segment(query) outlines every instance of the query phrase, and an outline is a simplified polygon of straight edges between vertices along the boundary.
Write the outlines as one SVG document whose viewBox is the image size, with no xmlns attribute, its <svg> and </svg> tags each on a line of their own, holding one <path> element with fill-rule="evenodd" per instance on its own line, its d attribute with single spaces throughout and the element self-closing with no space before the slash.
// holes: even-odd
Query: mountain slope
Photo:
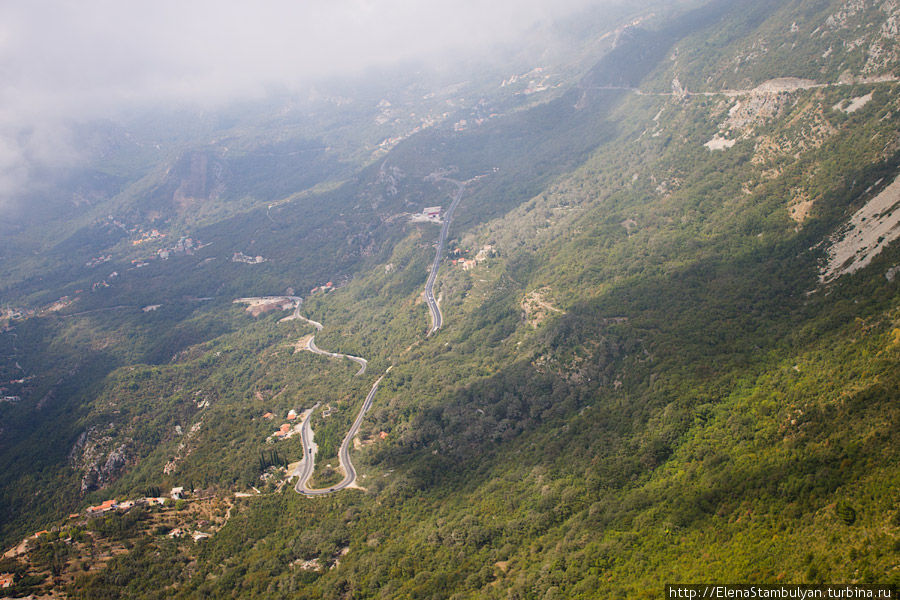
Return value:
<svg viewBox="0 0 900 600">
<path fill-rule="evenodd" d="M 52 477 L 35 481 L 24 449 L 38 447 L 34 414 L 67 423 L 63 449 L 37 463 L 83 497 L 57 510 L 180 484 L 217 498 L 258 486 L 264 493 L 235 501 L 226 524 L 202 542 L 172 539 L 153 529 L 131 531 L 132 550 L 88 570 L 67 566 L 72 597 L 574 598 L 659 596 L 664 581 L 898 582 L 900 509 L 896 499 L 900 329 L 896 271 L 900 249 L 889 242 L 859 270 L 826 278 L 830 249 L 860 209 L 892 185 L 898 173 L 895 5 L 891 2 L 797 2 L 717 2 L 619 30 L 617 45 L 570 87 L 546 102 L 465 128 L 448 124 L 411 136 L 343 186 L 207 225 L 194 235 L 223 254 L 178 257 L 146 267 L 148 276 L 110 288 L 132 311 L 73 314 L 73 308 L 12 322 L 20 340 L 54 339 L 48 346 L 3 339 L 17 355 L 60 365 L 31 384 L 33 397 L 53 392 L 42 408 L 6 409 L 4 427 L 24 435 L 14 443 L 4 434 L 4 460 L 15 467 L 2 484 L 9 506 L 21 506 L 23 489 L 37 494 L 40 516 L 53 514 Z M 327 469 L 368 388 L 390 365 L 352 456 L 364 488 L 311 499 L 294 494 L 277 465 L 302 458 L 296 441 L 266 441 L 278 423 L 262 415 L 322 407 L 313 417 L 318 482 L 335 476 Z M 316 345 L 370 360 L 365 377 L 354 377 L 355 366 L 293 349 L 313 328 L 303 321 L 279 322 L 287 313 L 251 316 L 231 299 L 320 286 L 330 278 L 337 289 L 306 294 L 300 312 L 324 325 Z M 446 324 L 432 337 L 422 292 L 438 228 L 405 215 L 448 202 L 455 189 L 435 173 L 467 182 L 447 246 L 459 262 L 443 261 L 435 289 Z M 98 373 L 66 378 L 74 348 L 90 349 Z M 42 553 L 74 546 L 44 539 L 26 560 L 35 573 Z M 159 512 L 185 528 L 204 529 L 191 515 Z M 260 264 L 226 262 L 238 250 L 270 259 Z M 11 539 L 25 527 L 6 512 L 4 535 Z M 127 457 L 104 472 L 112 452 Z M 161 311 L 139 312 L 142 305 L 162 302 Z M 186 567 L 176 574 L 163 566 L 177 560 Z M 870 218 L 891 219 L 894 204 Z M 170 337 L 153 344 L 154 326 Z M 109 535 L 94 522 L 95 539 Z"/>
</svg>

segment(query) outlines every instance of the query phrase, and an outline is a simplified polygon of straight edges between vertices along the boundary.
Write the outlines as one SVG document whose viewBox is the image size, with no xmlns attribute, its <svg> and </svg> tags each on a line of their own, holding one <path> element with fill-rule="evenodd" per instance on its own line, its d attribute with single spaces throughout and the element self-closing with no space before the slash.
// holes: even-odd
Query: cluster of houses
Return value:
<svg viewBox="0 0 900 600">
<path fill-rule="evenodd" d="M 182 236 L 173 246 L 169 247 L 158 248 L 154 256 L 131 260 L 132 267 L 128 270 L 146 267 L 150 264 L 150 261 L 156 258 L 163 260 L 167 260 L 171 255 L 184 254 L 192 255 L 195 251 L 204 248 L 212 243 L 204 243 L 196 242 L 190 237 Z M 149 236 L 146 233 L 141 239 L 132 242 L 135 246 L 149 240 L 165 237 L 167 236 L 154 229 Z M 256 257 L 262 259 L 258 261 L 250 257 L 247 257 L 241 253 L 235 253 L 236 258 L 239 255 L 246 258 L 240 262 L 263 262 L 262 257 Z"/>
<path fill-rule="evenodd" d="M 190 532 L 187 530 L 180 528 L 176 528 L 168 533 L 168 537 L 173 538 L 181 538 L 190 535 L 192 539 L 196 542 L 205 539 L 210 538 L 211 534 L 199 531 Z"/>
<path fill-rule="evenodd" d="M 93 258 L 85 263 L 85 266 L 91 268 L 110 261 L 112 260 L 112 255 L 100 255 L 100 256 Z"/>
<path fill-rule="evenodd" d="M 321 286 L 316 286 L 310 290 L 310 294 L 313 294 L 319 291 L 326 293 L 334 289 L 334 285 L 332 281 L 328 281 L 327 283 Z"/>
<path fill-rule="evenodd" d="M 495 256 L 494 246 L 490 245 L 485 245 L 476 255 L 474 259 L 466 258 L 462 256 L 463 252 L 460 248 L 456 248 L 449 254 L 452 256 L 451 263 L 455 266 L 459 266 L 465 271 L 470 270 L 488 258 Z"/>
<path fill-rule="evenodd" d="M 75 302 L 79 298 L 73 298 L 68 295 L 64 295 L 57 300 L 43 307 L 37 309 L 31 308 L 32 309 L 23 308 L 23 309 L 8 307 L 0 308 L 0 320 L 7 320 L 7 322 L 0 322 L 0 332 L 8 331 L 12 330 L 13 325 L 8 321 L 17 320 L 24 320 L 36 316 L 40 316 L 61 311 Z M 84 293 L 84 289 L 77 289 L 73 292 L 76 295 Z"/>
<path fill-rule="evenodd" d="M 108 281 L 108 279 L 116 279 L 119 275 L 117 271 L 113 271 L 106 279 L 93 283 L 91 289 L 92 292 L 98 289 L 108 288 L 112 286 Z"/>
<path fill-rule="evenodd" d="M 167 497 L 146 497 L 133 500 L 118 502 L 114 499 L 107 500 L 96 506 L 89 506 L 83 514 L 89 517 L 101 515 L 113 512 L 125 512 L 136 506 L 164 506 L 167 501 L 184 499 L 187 493 L 183 487 L 173 487 Z M 26 538 L 16 547 L 3 554 L 3 558 L 12 558 L 27 552 L 30 545 L 30 540 L 36 540 L 53 532 L 49 530 L 41 530 Z M 10 588 L 15 585 L 15 573 L 0 573 L 0 589 Z M 210 537 L 210 533 L 194 532 L 190 536 L 196 541 Z M 82 513 L 74 513 L 67 516 L 70 520 L 82 517 Z M 174 537 L 189 534 L 177 529 Z M 54 526 L 53 530 L 58 531 Z"/>
<path fill-rule="evenodd" d="M 272 437 L 278 440 L 285 439 L 291 437 L 294 431 L 294 426 L 290 423 L 284 423 L 272 435 Z M 295 409 L 290 409 L 287 414 L 286 419 L 292 422 L 297 420 L 298 414 Z M 262 416 L 268 420 L 272 420 L 274 417 L 274 413 L 268 412 Z"/>
<path fill-rule="evenodd" d="M 192 238 L 188 237 L 181 237 L 177 243 L 172 248 L 161 248 L 157 250 L 157 255 L 160 259 L 167 260 L 171 254 L 176 254 L 183 253 L 191 255 L 195 249 L 198 249 L 203 246 L 196 246 Z"/>
<path fill-rule="evenodd" d="M 139 245 L 151 240 L 162 238 L 166 237 L 166 234 L 160 232 L 156 229 L 152 229 L 149 233 L 147 232 L 141 232 L 140 238 L 132 241 L 132 245 L 135 246 Z"/>
<path fill-rule="evenodd" d="M 460 266 L 465 272 L 477 266 L 477 261 L 474 259 L 460 258 L 458 259 L 452 259 L 451 263 L 455 266 Z"/>
<path fill-rule="evenodd" d="M 235 252 L 232 257 L 232 262 L 250 264 L 259 264 L 267 261 L 267 259 L 262 256 L 258 256 L 252 257 L 247 255 L 242 252 Z"/>
<path fill-rule="evenodd" d="M 163 506 L 168 499 L 178 500 L 186 498 L 186 493 L 183 487 L 173 487 L 168 497 L 146 497 L 135 500 L 131 500 L 118 502 L 114 499 L 107 500 L 99 505 L 93 506 L 89 506 L 85 511 L 87 516 L 95 516 L 104 514 L 115 511 L 125 512 L 136 506 Z M 79 513 L 70 514 L 68 518 L 77 518 L 81 516 Z"/>
</svg>

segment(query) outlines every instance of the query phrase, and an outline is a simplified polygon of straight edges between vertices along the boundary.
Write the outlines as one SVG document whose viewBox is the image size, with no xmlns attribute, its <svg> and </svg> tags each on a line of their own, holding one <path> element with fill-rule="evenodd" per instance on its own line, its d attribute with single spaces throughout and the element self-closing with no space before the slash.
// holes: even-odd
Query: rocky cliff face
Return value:
<svg viewBox="0 0 900 600">
<path fill-rule="evenodd" d="M 104 487 L 114 480 L 130 462 L 128 443 L 115 443 L 113 436 L 114 427 L 111 423 L 104 427 L 95 426 L 85 431 L 80 435 L 69 454 L 69 461 L 71 466 L 82 473 L 80 490 L 82 494 Z"/>
</svg>

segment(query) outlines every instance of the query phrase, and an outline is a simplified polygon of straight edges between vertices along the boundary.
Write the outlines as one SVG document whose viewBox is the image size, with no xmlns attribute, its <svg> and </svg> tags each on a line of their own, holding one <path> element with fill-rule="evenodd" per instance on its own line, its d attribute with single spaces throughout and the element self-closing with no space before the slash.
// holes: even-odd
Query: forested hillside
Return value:
<svg viewBox="0 0 900 600">
<path fill-rule="evenodd" d="M 432 122 L 423 128 L 407 116 L 420 92 L 346 113 L 372 129 L 349 131 L 331 107 L 281 139 L 261 144 L 246 121 L 227 130 L 234 140 L 174 151 L 147 172 L 136 168 L 61 237 L 48 222 L 42 252 L 8 252 L 0 350 L 0 465 L 0 538 L 8 549 L 0 569 L 15 575 L 12 596 L 49 591 L 70 598 L 659 598 L 665 582 L 900 583 L 900 294 L 900 193 L 896 184 L 900 154 L 900 4 L 891 0 L 711 1 L 641 5 L 594 26 L 565 62 L 488 85 L 489 78 L 438 94 Z M 354 487 L 310 497 L 294 492 L 296 466 L 309 459 L 299 425 L 307 415 L 317 448 L 312 482 L 324 491 L 341 480 L 339 448 L 372 385 L 384 376 L 350 453 L 358 475 Z M 444 323 L 433 334 L 425 289 L 441 225 L 421 215 L 423 208 L 448 205 L 462 189 L 433 289 Z M 164 495 L 173 487 L 186 488 L 184 500 L 84 516 L 87 505 Z M 367 359 L 365 372 L 348 359 L 308 352 L 311 335 L 321 350 Z M 391 127 L 392 143 L 373 144 Z M 286 422 L 291 436 L 273 435 Z"/>
</svg>

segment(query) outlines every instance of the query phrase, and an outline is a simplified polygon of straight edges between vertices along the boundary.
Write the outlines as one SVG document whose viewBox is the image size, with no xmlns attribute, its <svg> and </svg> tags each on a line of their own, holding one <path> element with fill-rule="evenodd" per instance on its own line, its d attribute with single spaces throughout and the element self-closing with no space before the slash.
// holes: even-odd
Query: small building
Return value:
<svg viewBox="0 0 900 600">
<path fill-rule="evenodd" d="M 270 412 L 266 412 L 263 416 L 262 418 L 269 420 L 271 420 L 274 418 L 274 414 Z"/>
<path fill-rule="evenodd" d="M 290 409 L 287 414 L 287 420 L 291 421 L 296 419 L 298 415 L 295 409 Z"/>
<path fill-rule="evenodd" d="M 111 499 L 105 501 L 97 506 L 92 506 L 88 507 L 87 512 L 88 515 L 92 515 L 103 514 L 107 513 L 116 509 L 117 505 L 115 499 Z"/>
<path fill-rule="evenodd" d="M 382 430 L 379 434 L 380 439 L 383 440 L 387 438 L 389 434 L 387 432 L 383 431 Z"/>
<path fill-rule="evenodd" d="M 180 499 L 184 499 L 185 495 L 183 487 L 173 487 L 170 493 L 170 497 L 176 500 Z"/>
<path fill-rule="evenodd" d="M 472 259 L 461 259 L 459 262 L 465 272 L 473 268 L 477 265 L 476 261 Z"/>
<path fill-rule="evenodd" d="M 439 218 L 442 209 L 439 205 L 435 207 L 427 207 L 423 209 L 423 213 L 426 217 L 431 218 Z"/>
<path fill-rule="evenodd" d="M 493 245 L 488 244 L 483 246 L 481 250 L 477 253 L 476 258 L 475 256 L 476 261 L 481 261 L 495 256 L 495 250 Z"/>
<path fill-rule="evenodd" d="M 273 434 L 273 436 L 279 439 L 283 439 L 285 437 L 290 433 L 291 425 L 287 423 L 281 425 L 280 429 Z"/>
<path fill-rule="evenodd" d="M 4 573 L 0 575 L 0 588 L 7 588 L 11 587 L 14 583 L 14 574 L 10 573 Z"/>
</svg>

